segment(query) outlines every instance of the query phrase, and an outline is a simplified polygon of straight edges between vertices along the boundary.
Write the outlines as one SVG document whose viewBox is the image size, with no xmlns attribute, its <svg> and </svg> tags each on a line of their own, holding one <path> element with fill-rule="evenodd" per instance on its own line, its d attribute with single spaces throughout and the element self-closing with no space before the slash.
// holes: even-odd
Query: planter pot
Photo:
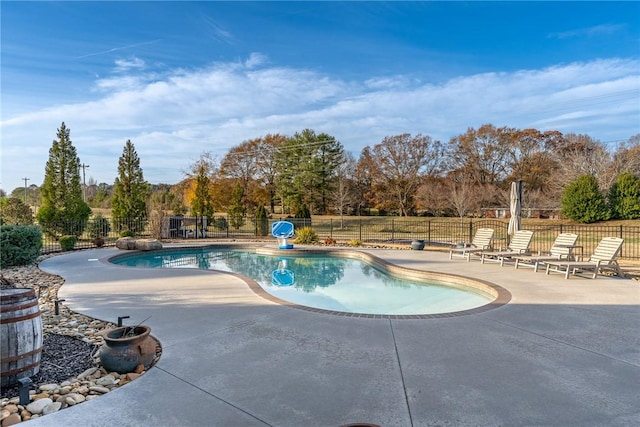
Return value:
<svg viewBox="0 0 640 427">
<path fill-rule="evenodd" d="M 113 371 L 121 374 L 134 372 L 139 365 L 143 365 L 145 370 L 149 368 L 155 357 L 155 342 L 150 336 L 151 328 L 146 326 L 137 326 L 135 327 L 122 327 L 109 330 L 104 335 L 104 344 L 100 350 L 100 360 L 102 364 L 107 371 Z"/>
<path fill-rule="evenodd" d="M 423 240 L 413 240 L 411 243 L 412 250 L 423 250 L 425 246 L 425 241 Z"/>
<path fill-rule="evenodd" d="M 104 246 L 105 242 L 104 238 L 100 237 L 96 237 L 98 238 L 94 238 L 92 241 L 95 246 L 100 247 Z"/>
</svg>

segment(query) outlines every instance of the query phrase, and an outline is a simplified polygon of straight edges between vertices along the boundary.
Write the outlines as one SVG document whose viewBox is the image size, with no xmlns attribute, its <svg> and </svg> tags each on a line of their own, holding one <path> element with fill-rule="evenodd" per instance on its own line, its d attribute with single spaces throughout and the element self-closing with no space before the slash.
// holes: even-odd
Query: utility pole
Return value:
<svg viewBox="0 0 640 427">
<path fill-rule="evenodd" d="M 22 181 L 23 179 L 25 183 L 24 186 L 24 202 L 25 206 L 27 204 L 26 199 L 27 201 L 27 181 L 31 180 L 29 179 L 31 178 L 22 178 Z"/>
<path fill-rule="evenodd" d="M 89 165 L 82 163 L 81 165 L 83 177 L 83 200 L 86 204 L 86 188 L 85 173 L 85 169 L 90 167 L 89 166 Z"/>
</svg>

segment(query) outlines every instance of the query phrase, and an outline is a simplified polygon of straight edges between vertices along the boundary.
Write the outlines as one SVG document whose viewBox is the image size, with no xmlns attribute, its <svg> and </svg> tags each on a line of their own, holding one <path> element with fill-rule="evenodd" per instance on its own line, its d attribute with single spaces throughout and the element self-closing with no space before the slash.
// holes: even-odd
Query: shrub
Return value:
<svg viewBox="0 0 640 427">
<path fill-rule="evenodd" d="M 227 219 L 224 216 L 214 217 L 214 226 L 216 229 L 223 230 L 227 230 L 229 226 Z"/>
<path fill-rule="evenodd" d="M 268 222 L 268 217 L 267 212 L 264 206 L 260 205 L 257 209 L 256 214 L 256 234 L 259 236 L 267 236 L 269 231 Z"/>
<path fill-rule="evenodd" d="M 333 246 L 337 244 L 336 240 L 330 237 L 326 237 L 323 242 L 324 245 L 327 246 Z"/>
<path fill-rule="evenodd" d="M 0 268 L 30 264 L 36 260 L 40 253 L 42 246 L 42 233 L 39 227 L 26 225 L 9 225 L 5 226 L 0 226 Z"/>
<path fill-rule="evenodd" d="M 130 230 L 122 230 L 119 235 L 121 238 L 128 237 L 134 237 L 134 233 Z"/>
<path fill-rule="evenodd" d="M 599 190 L 597 181 L 595 177 L 591 175 L 584 175 L 568 185 L 565 189 L 561 199 L 562 210 L 562 214 L 566 217 L 581 223 L 591 223 L 609 219 L 610 213 L 603 195 Z"/>
<path fill-rule="evenodd" d="M 111 226 L 109 222 L 106 218 L 99 214 L 94 217 L 94 219 L 90 223 L 87 230 L 91 238 L 93 239 L 107 236 L 111 230 Z"/>
<path fill-rule="evenodd" d="M 77 238 L 73 235 L 66 235 L 61 237 L 60 236 L 59 243 L 62 250 L 63 251 L 68 251 L 73 250 L 77 241 Z"/>
<path fill-rule="evenodd" d="M 34 221 L 33 214 L 30 207 L 23 203 L 19 198 L 9 197 L 0 199 L 0 222 L 3 224 L 12 225 L 32 225 Z"/>
<path fill-rule="evenodd" d="M 310 227 L 303 227 L 295 232 L 295 238 L 294 242 L 298 244 L 310 244 L 318 242 L 318 237 L 315 231 Z"/>
<path fill-rule="evenodd" d="M 630 173 L 623 173 L 618 176 L 616 181 L 612 186 L 609 193 L 609 199 L 612 215 L 618 219 L 640 219 L 640 177 L 637 177 Z"/>
<path fill-rule="evenodd" d="M 357 239 L 353 239 L 348 242 L 348 246 L 353 247 L 359 247 L 363 244 L 361 240 Z"/>
<path fill-rule="evenodd" d="M 76 217 L 71 217 L 65 212 L 58 211 L 50 206 L 44 204 L 38 211 L 36 217 L 44 233 L 54 238 L 58 238 L 64 235 L 74 235 L 78 236 L 83 233 L 87 225 L 87 218 L 90 212 L 90 208 L 88 212 L 80 214 Z"/>
<path fill-rule="evenodd" d="M 295 214 L 295 218 L 311 218 L 311 214 L 309 208 L 306 204 L 301 204 L 296 210 Z"/>
</svg>

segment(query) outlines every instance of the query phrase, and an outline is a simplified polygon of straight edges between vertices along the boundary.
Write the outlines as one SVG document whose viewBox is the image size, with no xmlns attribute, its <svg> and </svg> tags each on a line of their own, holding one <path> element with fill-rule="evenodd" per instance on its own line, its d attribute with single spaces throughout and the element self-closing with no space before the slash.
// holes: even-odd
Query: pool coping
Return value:
<svg viewBox="0 0 640 427">
<path fill-rule="evenodd" d="M 298 255 L 330 255 L 362 261 L 385 271 L 394 276 L 401 278 L 433 281 L 440 285 L 465 289 L 471 288 L 495 297 L 492 301 L 479 307 L 446 313 L 399 315 L 357 313 L 329 310 L 301 305 L 277 297 L 269 293 L 254 279 L 239 273 L 212 269 L 203 271 L 227 274 L 243 281 L 257 296 L 274 303 L 291 308 L 316 313 L 345 317 L 380 319 L 407 320 L 446 318 L 472 315 L 486 312 L 507 305 L 511 299 L 511 294 L 507 289 L 492 282 L 461 275 L 414 269 L 400 266 L 386 261 L 368 252 L 347 248 L 303 248 L 281 249 L 273 246 L 247 243 L 235 244 L 222 243 L 224 244 L 188 245 L 175 246 L 154 250 L 155 253 L 170 252 L 188 249 L 203 249 L 210 248 L 233 249 L 248 249 L 255 250 L 257 254 L 270 255 L 281 255 L 285 254 Z M 111 260 L 122 258 L 136 254 L 150 252 L 135 250 L 115 255 L 100 261 L 110 265 L 114 265 Z"/>
</svg>

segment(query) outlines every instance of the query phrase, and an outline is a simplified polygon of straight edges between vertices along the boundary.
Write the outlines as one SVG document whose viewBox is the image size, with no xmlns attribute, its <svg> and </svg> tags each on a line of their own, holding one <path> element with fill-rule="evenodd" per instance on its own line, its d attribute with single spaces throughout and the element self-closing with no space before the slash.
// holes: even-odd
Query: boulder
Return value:
<svg viewBox="0 0 640 427">
<path fill-rule="evenodd" d="M 135 249 L 145 251 L 155 250 L 162 249 L 162 243 L 155 239 L 138 239 L 135 243 Z"/>
<path fill-rule="evenodd" d="M 126 250 L 132 250 L 136 249 L 136 240 L 132 237 L 122 237 L 124 238 L 119 238 L 116 242 L 116 248 Z"/>
</svg>

